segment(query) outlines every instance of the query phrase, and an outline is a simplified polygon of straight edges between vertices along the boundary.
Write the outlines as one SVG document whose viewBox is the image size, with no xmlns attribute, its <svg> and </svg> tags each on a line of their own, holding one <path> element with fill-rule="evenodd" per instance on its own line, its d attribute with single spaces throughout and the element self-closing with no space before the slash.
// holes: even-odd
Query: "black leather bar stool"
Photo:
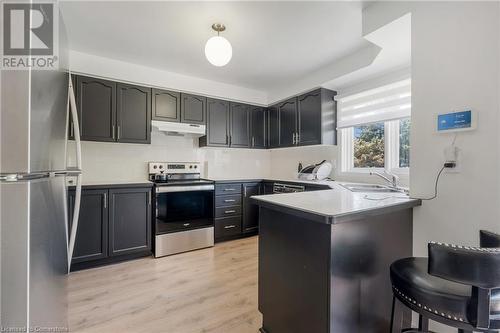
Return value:
<svg viewBox="0 0 500 333">
<path fill-rule="evenodd" d="M 429 319 L 457 328 L 462 333 L 475 331 L 482 332 L 498 332 L 500 328 L 500 235 L 485 231 L 480 231 L 480 247 L 472 247 L 453 245 L 433 242 L 428 244 L 428 258 L 406 258 L 395 261 L 390 268 L 390 273 L 393 291 L 393 310 L 391 324 L 391 332 L 397 332 L 408 331 L 402 325 L 400 303 L 419 314 L 419 332 L 427 332 Z"/>
</svg>

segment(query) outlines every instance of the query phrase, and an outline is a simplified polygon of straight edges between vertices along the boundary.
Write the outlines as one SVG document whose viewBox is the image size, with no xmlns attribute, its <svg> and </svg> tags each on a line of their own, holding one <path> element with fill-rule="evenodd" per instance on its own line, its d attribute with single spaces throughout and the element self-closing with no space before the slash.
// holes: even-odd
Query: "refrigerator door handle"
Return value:
<svg viewBox="0 0 500 333">
<path fill-rule="evenodd" d="M 81 149 L 81 141 L 79 123 L 77 109 L 76 101 L 71 77 L 71 72 L 69 75 L 68 102 L 68 111 L 70 114 L 72 119 L 72 123 L 74 130 L 74 137 L 76 145 L 76 167 L 78 170 L 82 170 Z"/>
<path fill-rule="evenodd" d="M 9 182 L 26 181 L 52 177 L 51 176 L 51 172 L 35 172 L 31 173 L 22 173 L 4 174 L 0 174 L 0 182 Z"/>
<path fill-rule="evenodd" d="M 74 137 L 76 145 L 76 170 L 82 170 L 80 130 L 76 102 L 72 82 L 71 73 L 69 73 L 68 100 L 68 111 L 71 114 L 74 131 Z M 76 238 L 76 234 L 78 226 L 81 197 L 82 185 L 82 175 L 78 173 L 75 195 L 75 199 L 69 240 L 68 245 L 68 274 L 70 270 Z"/>
<path fill-rule="evenodd" d="M 75 193 L 75 197 L 73 213 L 70 234 L 68 248 L 68 274 L 71 268 L 71 264 L 76 238 L 76 234 L 78 226 L 79 218 L 80 205 L 81 201 L 82 185 L 82 176 L 78 174 Z"/>
</svg>

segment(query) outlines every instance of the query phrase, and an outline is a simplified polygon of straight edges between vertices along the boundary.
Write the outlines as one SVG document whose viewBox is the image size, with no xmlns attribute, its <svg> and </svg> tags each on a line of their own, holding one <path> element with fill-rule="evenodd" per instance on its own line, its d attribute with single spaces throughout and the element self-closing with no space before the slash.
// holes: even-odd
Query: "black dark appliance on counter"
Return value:
<svg viewBox="0 0 500 333">
<path fill-rule="evenodd" d="M 214 207 L 213 203 L 214 191 L 214 185 L 213 181 L 201 178 L 200 163 L 158 162 L 149 162 L 149 180 L 155 183 L 154 192 L 155 197 L 153 210 L 154 222 L 154 257 L 160 257 L 177 253 L 214 246 Z"/>
</svg>

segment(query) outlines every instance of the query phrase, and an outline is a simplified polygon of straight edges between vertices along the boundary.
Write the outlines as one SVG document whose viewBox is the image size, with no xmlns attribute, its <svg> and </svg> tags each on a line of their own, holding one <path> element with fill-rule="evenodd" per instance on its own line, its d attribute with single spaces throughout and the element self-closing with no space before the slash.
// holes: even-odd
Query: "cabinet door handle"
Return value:
<svg viewBox="0 0 500 333">
<path fill-rule="evenodd" d="M 227 203 L 231 202 L 235 202 L 237 200 L 233 199 L 227 199 L 223 201 Z"/>
<path fill-rule="evenodd" d="M 151 206 L 151 192 L 149 192 L 148 195 L 148 205 Z"/>
<path fill-rule="evenodd" d="M 229 138 L 229 144 L 231 147 L 232 143 L 232 135 L 230 135 Z"/>
<path fill-rule="evenodd" d="M 116 126 L 118 127 L 117 134 L 117 139 L 119 140 L 120 139 L 121 129 L 120 125 Z"/>
<path fill-rule="evenodd" d="M 224 226 L 224 229 L 229 229 L 234 228 L 237 226 L 235 225 L 227 225 L 229 226 Z"/>
<path fill-rule="evenodd" d="M 115 126 L 113 123 L 112 128 L 112 138 L 115 139 Z"/>
<path fill-rule="evenodd" d="M 255 147 L 255 138 L 256 137 L 252 136 L 252 147 Z"/>
<path fill-rule="evenodd" d="M 103 204 L 105 210 L 107 207 L 107 193 L 104 193 L 103 198 Z"/>
<path fill-rule="evenodd" d="M 296 136 L 296 144 L 298 145 L 300 142 L 300 135 L 297 131 Z"/>
<path fill-rule="evenodd" d="M 292 135 L 292 143 L 294 146 L 296 142 L 295 139 L 296 141 L 295 137 L 296 139 L 295 131 Z"/>
<path fill-rule="evenodd" d="M 235 213 L 236 213 L 236 210 L 227 210 L 223 212 L 226 214 Z"/>
<path fill-rule="evenodd" d="M 224 191 L 235 191 L 235 189 L 233 188 L 225 188 Z"/>
</svg>

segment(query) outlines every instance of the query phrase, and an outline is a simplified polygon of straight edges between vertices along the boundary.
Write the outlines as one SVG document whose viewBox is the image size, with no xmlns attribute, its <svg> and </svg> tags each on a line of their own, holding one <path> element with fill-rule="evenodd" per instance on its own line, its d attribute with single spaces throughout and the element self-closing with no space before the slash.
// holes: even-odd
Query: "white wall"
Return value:
<svg viewBox="0 0 500 333">
<path fill-rule="evenodd" d="M 414 255 L 427 256 L 427 242 L 434 240 L 452 243 L 478 245 L 478 231 L 483 228 L 500 233 L 499 194 L 499 110 L 499 35 L 499 2 L 424 2 L 420 3 L 380 2 L 367 7 L 364 14 L 364 33 L 368 32 L 410 10 L 412 14 L 412 121 L 411 144 L 411 168 L 410 183 L 412 196 L 428 196 L 433 194 L 434 182 L 437 173 L 443 162 L 443 149 L 452 141 L 452 135 L 435 134 L 436 114 L 468 108 L 478 111 L 479 119 L 477 131 L 458 134 L 457 144 L 462 150 L 460 173 L 443 175 L 439 184 L 439 196 L 436 200 L 424 202 L 423 206 L 414 210 Z M 438 327 L 433 330 L 440 332 L 453 332 L 450 328 Z"/>
<path fill-rule="evenodd" d="M 154 68 L 107 58 L 74 51 L 70 51 L 70 68 L 72 72 L 93 76 L 149 86 L 199 94 L 211 97 L 222 98 L 228 100 L 245 102 L 260 105 L 267 105 L 267 93 L 260 91 L 237 86 L 161 70 Z"/>
<path fill-rule="evenodd" d="M 147 180 L 148 174 L 147 163 L 151 161 L 173 161 L 186 162 L 190 161 L 203 162 L 203 176 L 211 179 L 224 178 L 265 178 L 270 176 L 270 152 L 266 150 L 198 148 L 197 139 L 171 136 L 166 136 L 162 133 L 153 131 L 150 145 L 117 143 L 91 142 L 82 142 L 83 178 L 85 183 L 119 181 L 126 181 L 130 182 Z M 74 164 L 74 144 L 70 143 L 70 163 Z"/>
</svg>

